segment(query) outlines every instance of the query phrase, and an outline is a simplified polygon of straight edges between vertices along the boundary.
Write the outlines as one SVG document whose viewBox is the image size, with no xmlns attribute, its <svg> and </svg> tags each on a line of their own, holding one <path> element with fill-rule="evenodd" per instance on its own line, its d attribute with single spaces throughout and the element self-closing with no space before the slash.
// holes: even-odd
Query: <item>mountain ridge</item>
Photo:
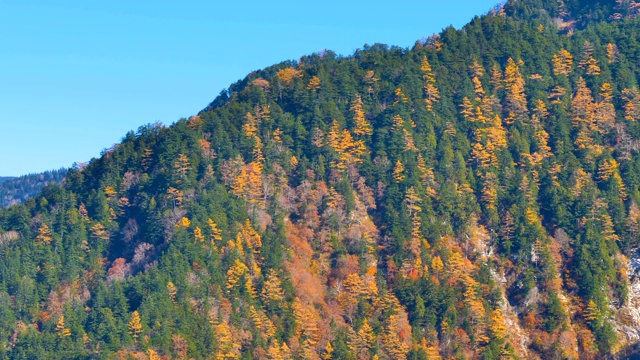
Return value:
<svg viewBox="0 0 640 360">
<path fill-rule="evenodd" d="M 640 29 L 635 19 L 608 20 L 614 4 L 602 1 L 602 15 L 578 12 L 581 2 L 564 2 L 577 26 L 558 29 L 552 20 L 559 10 L 549 1 L 513 1 L 457 30 L 448 28 L 408 49 L 374 44 L 343 58 L 328 50 L 256 71 L 227 89 L 197 115 L 171 125 L 149 124 L 127 134 L 121 142 L 81 168 L 70 169 L 64 186 L 50 186 L 28 203 L 0 210 L 0 356 L 8 358 L 159 358 L 282 359 L 597 358 L 629 355 L 640 340 L 637 283 L 632 266 L 640 233 L 639 70 L 634 67 Z"/>
</svg>

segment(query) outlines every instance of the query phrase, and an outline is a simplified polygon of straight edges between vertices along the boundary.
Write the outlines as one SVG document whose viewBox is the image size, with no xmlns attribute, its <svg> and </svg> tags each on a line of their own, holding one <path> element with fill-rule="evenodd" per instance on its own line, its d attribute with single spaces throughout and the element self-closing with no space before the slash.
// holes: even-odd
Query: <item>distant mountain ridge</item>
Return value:
<svg viewBox="0 0 640 360">
<path fill-rule="evenodd" d="M 67 169 L 62 168 L 57 170 L 46 171 L 42 173 L 37 173 L 25 175 L 17 177 L 0 177 L 0 207 L 6 207 L 21 203 L 35 196 L 41 191 L 43 187 L 49 184 L 60 184 L 66 175 Z"/>
</svg>

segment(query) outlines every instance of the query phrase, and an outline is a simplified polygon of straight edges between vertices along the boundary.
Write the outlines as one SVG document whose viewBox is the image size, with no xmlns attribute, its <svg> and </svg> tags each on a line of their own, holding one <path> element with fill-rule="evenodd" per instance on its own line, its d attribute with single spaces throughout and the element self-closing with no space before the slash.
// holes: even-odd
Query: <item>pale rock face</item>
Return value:
<svg viewBox="0 0 640 360">
<path fill-rule="evenodd" d="M 629 259 L 627 267 L 627 274 L 629 278 L 629 292 L 626 303 L 621 307 L 617 309 L 612 305 L 612 311 L 614 318 L 615 329 L 618 335 L 618 339 L 621 346 L 629 346 L 640 342 L 640 251 L 636 250 L 633 256 Z"/>
<path fill-rule="evenodd" d="M 528 345 L 530 341 L 529 337 L 523 329 L 521 328 L 517 313 L 503 294 L 503 305 L 502 309 L 504 313 L 505 323 L 506 326 L 509 330 L 514 341 L 513 342 L 517 355 L 524 358 L 528 358 Z"/>
<path fill-rule="evenodd" d="M 505 294 L 505 287 L 507 283 L 507 280 L 504 274 L 493 269 L 492 268 L 491 273 L 496 282 L 502 284 L 501 288 L 502 296 L 501 309 L 503 313 L 506 328 L 509 329 L 509 333 L 517 355 L 523 358 L 529 358 L 528 346 L 530 342 L 530 339 L 525 330 L 521 328 L 518 316 L 518 310 L 511 305 Z M 493 249 L 493 246 L 488 248 Z"/>
</svg>

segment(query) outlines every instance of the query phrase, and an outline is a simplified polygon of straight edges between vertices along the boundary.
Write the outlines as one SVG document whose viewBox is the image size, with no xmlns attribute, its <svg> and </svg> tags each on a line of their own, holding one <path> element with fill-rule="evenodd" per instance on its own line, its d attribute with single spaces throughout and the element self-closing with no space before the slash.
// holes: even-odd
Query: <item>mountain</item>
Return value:
<svg viewBox="0 0 640 360">
<path fill-rule="evenodd" d="M 67 171 L 65 168 L 56 170 L 48 171 L 41 173 L 30 174 L 18 177 L 0 177 L 0 207 L 6 207 L 17 204 L 37 195 L 45 185 L 56 183 L 58 184 L 62 182 Z"/>
<path fill-rule="evenodd" d="M 343 58 L 328 50 L 256 71 L 226 89 L 199 114 L 166 127 L 157 123 L 143 126 L 84 167 L 68 170 L 64 184 L 45 187 L 37 197 L 0 212 L 0 354 L 11 359 L 101 358 L 332 359 L 551 358 L 590 359 L 632 356 L 640 339 L 640 284 L 638 277 L 640 226 L 640 93 L 637 82 L 640 77 L 640 24 L 634 15 L 636 2 L 512 0 L 458 30 L 450 27 L 408 49 L 374 44 Z"/>
</svg>

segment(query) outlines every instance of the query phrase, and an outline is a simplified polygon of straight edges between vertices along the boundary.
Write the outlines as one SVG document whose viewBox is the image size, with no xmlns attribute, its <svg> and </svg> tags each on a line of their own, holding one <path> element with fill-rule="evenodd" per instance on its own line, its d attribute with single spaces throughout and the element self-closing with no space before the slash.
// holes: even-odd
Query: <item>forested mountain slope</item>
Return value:
<svg viewBox="0 0 640 360">
<path fill-rule="evenodd" d="M 0 177 L 0 207 L 6 207 L 23 202 L 27 199 L 35 196 L 48 184 L 61 183 L 64 178 L 67 170 L 63 168 L 56 170 L 48 171 L 16 177 Z"/>
<path fill-rule="evenodd" d="M 345 58 L 328 51 L 256 71 L 232 86 L 197 115 L 168 126 L 145 125 L 83 168 L 69 170 L 64 186 L 47 186 L 40 196 L 0 212 L 0 353 L 11 359 L 51 358 L 338 359 L 545 358 L 592 359 L 631 353 L 640 338 L 640 298 L 633 269 L 640 230 L 640 91 L 640 23 L 634 19 L 634 1 L 512 1 L 458 30 L 449 28 L 408 49 L 373 44 Z"/>
</svg>

